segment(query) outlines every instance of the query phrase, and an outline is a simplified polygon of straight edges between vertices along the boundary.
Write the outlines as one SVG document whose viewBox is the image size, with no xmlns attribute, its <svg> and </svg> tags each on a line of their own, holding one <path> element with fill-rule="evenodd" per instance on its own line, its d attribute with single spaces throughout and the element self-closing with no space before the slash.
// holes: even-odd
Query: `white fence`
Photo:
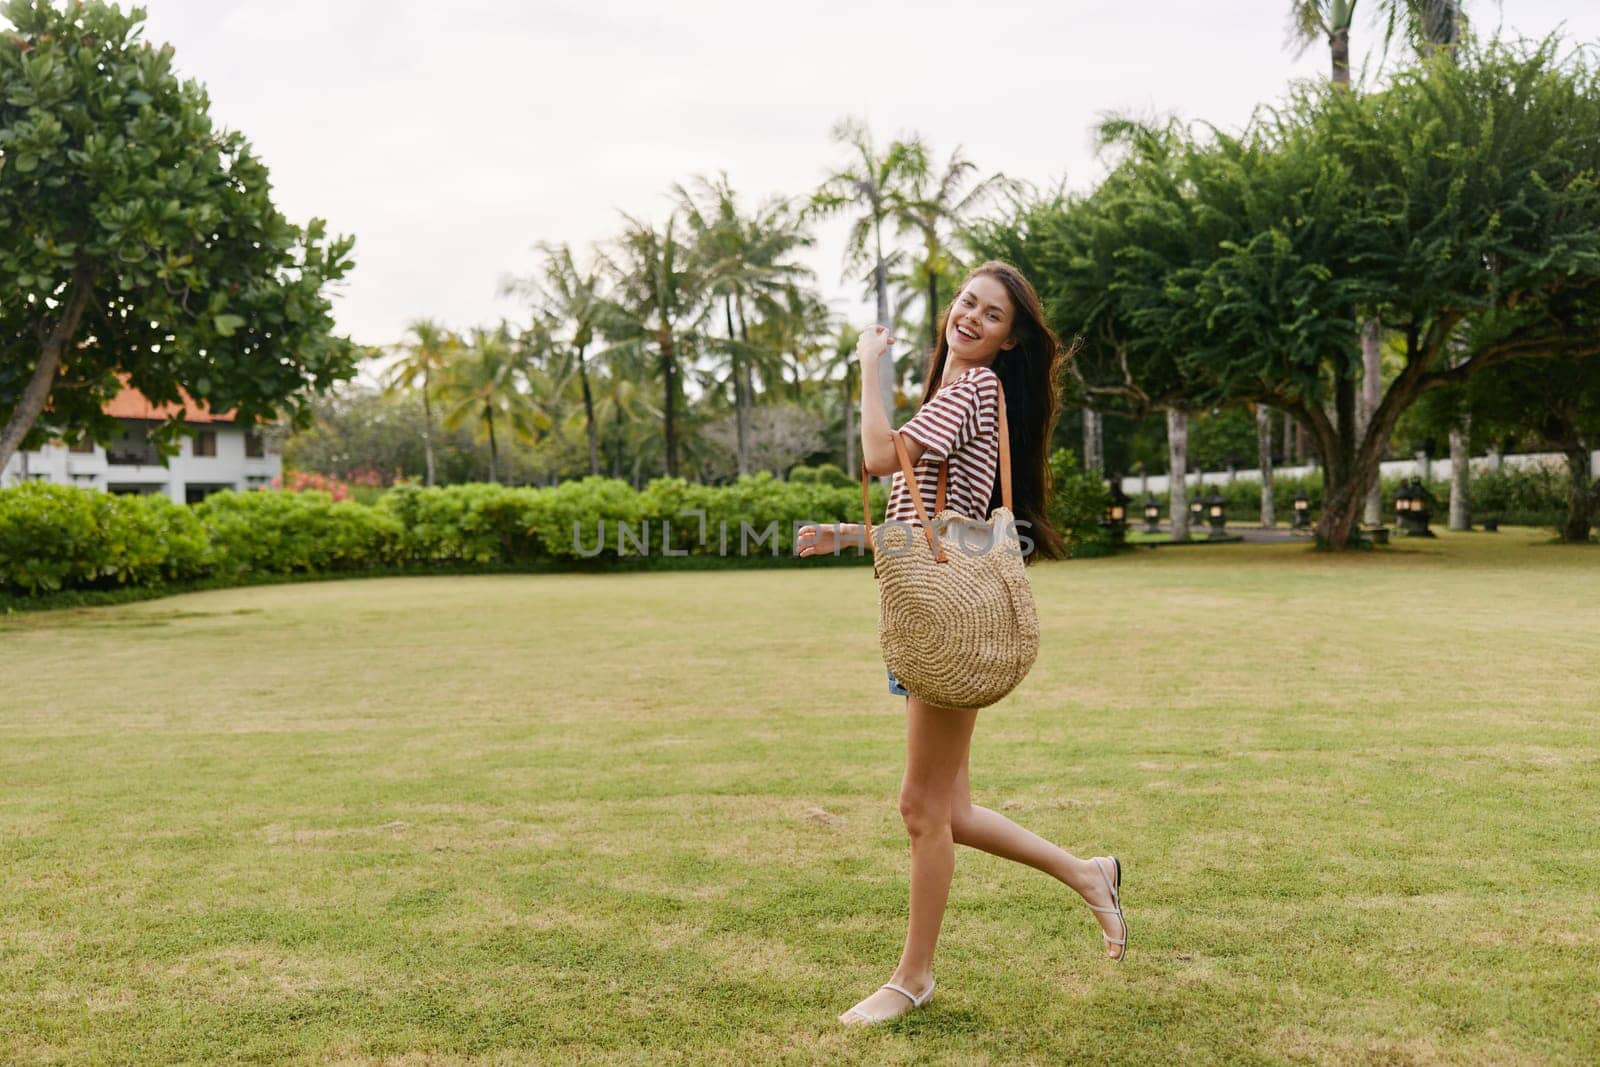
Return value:
<svg viewBox="0 0 1600 1067">
<path fill-rule="evenodd" d="M 1470 464 L 1474 473 L 1492 470 L 1500 466 L 1520 468 L 1549 467 L 1562 473 L 1566 471 L 1565 459 L 1560 453 L 1530 453 L 1499 456 L 1472 457 Z M 1433 460 L 1419 459 L 1386 461 L 1381 464 L 1381 475 L 1389 477 L 1418 475 L 1448 480 L 1452 473 L 1452 464 L 1448 458 Z M 1168 490 L 1168 476 L 1164 475 L 1130 476 L 1122 478 L 1122 490 L 1129 495 L 1146 493 L 1165 494 Z M 1232 471 L 1209 471 L 1197 474 L 1201 484 L 1226 484 L 1237 480 L 1260 481 L 1260 470 L 1252 468 Z M 1295 477 L 1305 475 L 1318 468 L 1312 466 L 1286 466 L 1273 468 L 1274 476 Z M 1591 454 L 1591 476 L 1600 478 L 1600 450 Z M 1196 482 L 1197 472 L 1190 471 L 1187 480 L 1192 487 Z"/>
</svg>

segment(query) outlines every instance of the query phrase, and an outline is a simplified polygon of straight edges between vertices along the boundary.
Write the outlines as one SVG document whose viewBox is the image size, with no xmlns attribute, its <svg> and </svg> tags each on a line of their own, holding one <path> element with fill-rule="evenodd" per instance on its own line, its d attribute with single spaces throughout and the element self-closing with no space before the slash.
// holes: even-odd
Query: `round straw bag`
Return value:
<svg viewBox="0 0 1600 1067">
<path fill-rule="evenodd" d="M 998 401 L 1002 503 L 985 522 L 944 508 L 948 457 L 940 465 L 935 521 L 930 521 L 901 434 L 892 432 L 902 474 L 922 525 L 921 530 L 902 522 L 872 525 L 866 466 L 862 465 L 863 516 L 873 548 L 880 607 L 878 632 L 885 662 L 908 691 L 933 706 L 980 709 L 1001 699 L 1021 682 L 1037 658 L 1040 631 L 1013 514 L 1008 425 L 1003 392 Z"/>
</svg>

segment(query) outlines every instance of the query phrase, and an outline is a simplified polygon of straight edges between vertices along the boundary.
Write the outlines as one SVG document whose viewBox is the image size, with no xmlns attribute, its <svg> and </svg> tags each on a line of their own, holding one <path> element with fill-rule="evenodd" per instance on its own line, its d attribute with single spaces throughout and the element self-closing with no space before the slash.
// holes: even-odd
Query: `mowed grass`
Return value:
<svg viewBox="0 0 1600 1067">
<path fill-rule="evenodd" d="M 833 1017 L 889 977 L 903 936 L 908 854 L 895 803 L 903 756 L 903 701 L 887 694 L 875 637 L 876 594 L 867 569 L 396 579 L 255 588 L 0 620 L 0 1062 L 246 1062 L 1596 1063 L 1600 1049 L 1600 549 L 1543 545 L 1543 534 L 1509 530 L 1334 558 L 1294 545 L 1173 549 L 1033 568 L 1045 647 L 1025 685 L 979 717 L 971 763 L 974 797 L 1078 853 L 1120 855 L 1132 944 L 1122 966 L 1106 959 L 1091 914 L 1075 894 L 1035 871 L 960 849 L 931 1006 L 888 1028 L 844 1030 Z"/>
</svg>

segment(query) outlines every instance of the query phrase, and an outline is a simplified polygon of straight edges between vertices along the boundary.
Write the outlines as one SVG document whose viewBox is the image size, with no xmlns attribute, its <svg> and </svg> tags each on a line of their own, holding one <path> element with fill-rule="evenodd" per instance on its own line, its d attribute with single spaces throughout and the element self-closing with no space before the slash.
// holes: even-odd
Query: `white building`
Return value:
<svg viewBox="0 0 1600 1067">
<path fill-rule="evenodd" d="M 211 493 L 226 489 L 245 490 L 269 486 L 282 473 L 282 455 L 266 447 L 260 435 L 236 424 L 233 413 L 215 414 L 184 395 L 183 420 L 194 433 L 181 439 L 179 454 L 163 459 L 148 440 L 150 431 L 164 422 L 177 406 L 170 405 L 157 409 L 140 392 L 127 387 L 103 409 L 121 423 L 121 432 L 106 448 L 90 442 L 70 447 L 57 442 L 34 451 L 18 451 L 0 474 L 0 487 L 31 480 L 82 486 L 115 493 L 164 493 L 177 503 L 195 503 Z"/>
</svg>

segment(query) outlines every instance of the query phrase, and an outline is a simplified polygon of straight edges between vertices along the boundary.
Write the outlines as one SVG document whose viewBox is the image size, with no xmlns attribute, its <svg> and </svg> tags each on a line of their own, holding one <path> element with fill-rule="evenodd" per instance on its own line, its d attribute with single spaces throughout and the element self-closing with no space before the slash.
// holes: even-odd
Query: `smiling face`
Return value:
<svg viewBox="0 0 1600 1067">
<path fill-rule="evenodd" d="M 967 363 L 987 363 L 999 352 L 1014 347 L 1017 342 L 1012 335 L 1014 308 L 1008 291 L 998 278 L 981 273 L 969 281 L 952 305 L 946 327 L 946 338 L 952 354 Z"/>
</svg>

